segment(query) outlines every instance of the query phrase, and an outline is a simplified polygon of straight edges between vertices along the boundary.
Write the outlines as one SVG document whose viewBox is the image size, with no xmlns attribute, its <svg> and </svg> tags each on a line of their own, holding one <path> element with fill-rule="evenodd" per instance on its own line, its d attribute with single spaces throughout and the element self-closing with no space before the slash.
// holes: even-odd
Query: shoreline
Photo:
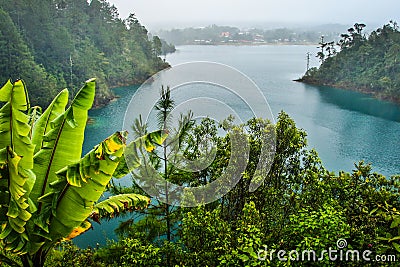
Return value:
<svg viewBox="0 0 400 267">
<path fill-rule="evenodd" d="M 93 104 L 92 109 L 98 109 L 102 108 L 115 101 L 118 100 L 119 96 L 114 94 L 113 89 L 121 87 L 127 87 L 140 85 L 143 83 L 153 75 L 164 69 L 171 67 L 169 63 L 165 62 L 165 63 L 169 64 L 163 67 L 148 77 L 144 79 L 137 79 L 133 80 L 130 82 L 121 82 L 111 85 L 107 84 L 109 95 L 99 95 L 99 97 L 95 99 L 94 103 Z"/>
<path fill-rule="evenodd" d="M 275 43 L 266 43 L 268 42 L 262 43 L 248 43 L 244 42 L 230 43 L 217 43 L 212 42 L 210 43 L 192 43 L 182 44 L 176 45 L 176 47 L 183 46 L 210 46 L 288 46 L 292 45 L 293 46 L 297 45 L 310 46 L 316 46 L 319 44 L 315 43 L 302 42 L 294 43 L 283 42 Z"/>
<path fill-rule="evenodd" d="M 389 102 L 400 106 L 400 98 L 391 97 L 386 95 L 379 94 L 378 92 L 374 91 L 369 88 L 358 88 L 350 85 L 336 84 L 323 83 L 316 81 L 311 81 L 303 78 L 299 78 L 292 81 L 299 82 L 310 85 L 331 87 L 339 89 L 357 92 L 365 94 L 379 100 Z"/>
</svg>

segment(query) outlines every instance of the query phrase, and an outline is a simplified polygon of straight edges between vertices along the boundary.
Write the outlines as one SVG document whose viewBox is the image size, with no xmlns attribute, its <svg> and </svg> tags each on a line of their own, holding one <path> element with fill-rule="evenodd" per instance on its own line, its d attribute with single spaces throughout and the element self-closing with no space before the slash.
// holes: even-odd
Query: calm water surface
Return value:
<svg viewBox="0 0 400 267">
<path fill-rule="evenodd" d="M 388 175 L 400 174 L 400 157 L 398 150 L 400 143 L 400 106 L 390 103 L 373 99 L 363 94 L 332 88 L 311 86 L 291 81 L 298 78 L 304 73 L 306 65 L 306 53 L 311 52 L 315 54 L 316 48 L 312 46 L 181 46 L 176 53 L 167 56 L 167 61 L 173 65 L 193 61 L 210 61 L 226 64 L 235 68 L 244 73 L 255 82 L 264 94 L 270 105 L 275 118 L 282 109 L 286 112 L 296 121 L 298 127 L 303 128 L 308 134 L 309 147 L 317 150 L 324 164 L 329 170 L 336 171 L 342 170 L 351 171 L 355 162 L 362 160 L 373 163 L 373 170 Z M 84 151 L 89 151 L 93 146 L 117 130 L 121 130 L 125 111 L 130 99 L 137 87 L 117 88 L 115 91 L 121 98 L 104 108 L 90 111 L 90 116 L 96 121 L 87 127 Z M 113 230 L 121 219 L 115 219 L 108 222 L 104 222 L 101 226 L 95 225 L 93 230 L 75 239 L 75 243 L 82 247 L 89 245 L 105 244 L 107 239 L 112 239 L 116 238 Z M 310 65 L 319 65 L 314 58 Z"/>
</svg>

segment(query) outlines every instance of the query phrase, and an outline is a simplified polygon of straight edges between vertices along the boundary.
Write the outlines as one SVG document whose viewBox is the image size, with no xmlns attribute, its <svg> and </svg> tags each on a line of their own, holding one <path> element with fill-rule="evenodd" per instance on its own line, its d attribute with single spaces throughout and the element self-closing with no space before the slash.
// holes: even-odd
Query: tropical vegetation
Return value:
<svg viewBox="0 0 400 267">
<path fill-rule="evenodd" d="M 170 66 L 159 57 L 165 53 L 174 51 L 174 47 L 156 37 L 149 36 L 147 29 L 140 23 L 133 13 L 124 20 L 119 17 L 117 8 L 104 0 L 57 0 L 53 1 L 29 0 L 20 0 L 16 1 L 0 0 L 0 80 L 15 79 L 23 78 L 29 86 L 31 97 L 33 104 L 45 107 L 50 104 L 52 97 L 58 93 L 57 88 L 70 88 L 70 96 L 71 100 L 75 93 L 72 88 L 80 88 L 80 82 L 85 80 L 89 77 L 97 77 L 97 87 L 95 101 L 95 106 L 106 104 L 114 97 L 110 88 L 116 86 L 137 84 L 142 82 L 160 70 Z"/>
<path fill-rule="evenodd" d="M 125 133 L 117 133 L 103 142 L 82 159 L 76 158 L 69 163 L 63 140 L 56 142 L 56 138 L 77 139 L 71 132 L 81 128 L 90 102 L 87 98 L 93 99 L 94 81 L 88 81 L 67 110 L 60 108 L 64 90 L 54 101 L 38 120 L 34 109 L 27 113 L 27 100 L 22 81 L 7 84 L 0 92 L 2 101 L 9 101 L 2 107 L 2 134 L 6 136 L 1 155 L 1 199 L 2 224 L 0 261 L 11 266 L 125 266 L 303 266 L 305 262 L 311 266 L 374 266 L 375 257 L 384 256 L 388 265 L 400 257 L 400 185 L 399 176 L 385 177 L 372 171 L 371 165 L 363 162 L 356 163 L 353 172 L 332 173 L 324 167 L 316 151 L 307 147 L 307 135 L 286 113 L 281 112 L 276 123 L 256 117 L 241 125 L 232 125 L 231 117 L 219 124 L 208 118 L 198 122 L 193 121 L 190 113 L 179 118 L 178 129 L 172 129 L 167 118 L 175 105 L 168 88 L 163 90 L 157 106 L 160 129 L 169 128 L 169 135 L 161 147 L 155 148 L 154 143 L 161 144 L 164 139 L 162 129 L 153 137 L 140 118 L 133 123 L 132 130 L 145 149 L 135 149 L 125 154 L 133 157 L 134 167 L 141 167 L 134 177 L 146 174 L 147 166 L 142 164 L 148 159 L 163 178 L 180 185 L 201 186 L 218 179 L 225 170 L 231 157 L 231 134 L 221 135 L 219 129 L 235 128 L 246 134 L 250 148 L 248 165 L 234 189 L 217 201 L 192 208 L 179 207 L 152 200 L 149 208 L 140 210 L 140 220 L 135 213 L 118 227 L 119 241 L 110 241 L 106 247 L 79 249 L 68 240 L 90 228 L 89 223 L 111 215 L 117 216 L 125 210 L 132 211 L 134 207 L 146 207 L 150 198 L 134 178 L 130 187 L 112 186 L 109 191 L 117 195 L 100 203 L 96 202 L 114 174 L 119 177 L 129 172 L 125 160 L 118 164 L 124 145 Z M 250 185 L 260 158 L 265 131 L 276 135 L 276 152 L 271 162 L 271 168 L 262 173 L 264 181 L 256 191 L 250 192 Z M 204 155 L 204 149 L 214 149 L 215 158 L 207 168 L 197 171 L 186 171 L 179 168 L 182 157 L 192 160 Z M 331 260 L 328 254 L 321 254 L 323 250 L 338 249 L 338 240 L 346 245 L 342 247 L 344 253 L 351 252 L 351 258 Z M 49 155 L 57 146 L 63 159 L 48 160 Z M 177 151 L 173 157 L 165 157 L 165 149 Z M 369 262 L 362 257 L 367 250 Z M 63 127 L 69 130 L 57 135 Z M 356 249 L 361 254 L 353 254 Z M 310 253 L 303 256 L 302 251 Z M 287 252 L 283 256 L 279 251 Z"/>
<path fill-rule="evenodd" d="M 159 131 L 151 132 L 140 117 L 131 126 L 135 141 L 126 145 L 127 132 L 117 132 L 106 139 L 82 157 L 82 145 L 90 107 L 112 98 L 108 87 L 138 82 L 168 65 L 159 56 L 174 48 L 156 36 L 150 36 L 133 14 L 126 20 L 120 20 L 116 9 L 103 0 L 0 1 L 0 74 L 24 78 L 32 88 L 30 96 L 23 80 L 8 81 L 0 90 L 0 265 L 17 266 L 306 266 L 379 266 L 387 264 L 374 262 L 377 256 L 384 256 L 388 264 L 400 259 L 400 176 L 386 177 L 373 171 L 372 165 L 363 161 L 355 163 L 353 172 L 331 172 L 325 168 L 317 152 L 307 146 L 307 135 L 284 111 L 280 112 L 276 123 L 260 118 L 254 118 L 240 125 L 233 125 L 231 117 L 218 123 L 209 118 L 194 122 L 191 113 L 180 116 L 175 130 L 168 119 L 175 106 L 168 87 L 162 88 L 160 100 L 156 104 Z M 357 88 L 394 100 L 398 99 L 399 78 L 397 66 L 399 35 L 397 24 L 392 22 L 366 36 L 362 34 L 365 24 L 356 24 L 338 43 L 321 41 L 318 56 L 322 63 L 321 68 L 308 70 L 302 81 L 312 83 Z M 147 194 L 139 180 L 147 175 L 150 166 L 162 178 L 182 186 L 203 186 L 218 179 L 226 170 L 233 152 L 231 147 L 232 133 L 220 134 L 229 128 L 244 134 L 249 145 L 249 162 L 233 189 L 217 201 L 190 208 L 168 203 L 168 199 L 177 192 L 165 191 L 166 203 Z M 71 240 L 91 228 L 91 223 L 125 214 L 116 232 L 120 238 L 102 247 L 78 249 Z M 189 171 L 181 168 L 182 159 L 193 160 L 205 157 L 204 151 L 213 152 L 215 156 L 206 168 Z M 276 151 L 268 162 L 270 167 L 257 171 L 258 162 L 265 160 L 262 148 L 266 143 L 265 134 L 274 134 Z M 351 250 L 351 260 L 333 259 L 320 253 L 328 248 Z M 131 186 L 116 186 L 109 181 L 132 172 L 135 167 Z M 81 79 L 89 75 L 98 77 L 97 82 L 89 79 L 80 90 L 56 90 L 57 86 L 75 88 Z M 262 184 L 252 193 L 251 185 L 254 178 L 262 180 Z M 363 258 L 363 251 L 369 251 L 370 262 Z M 111 194 L 106 200 L 103 192 Z M 47 107 L 44 111 L 35 104 Z M 308 251 L 305 260 L 302 251 Z"/>
<path fill-rule="evenodd" d="M 347 33 L 341 34 L 341 38 L 339 42 L 327 42 L 322 38 L 319 46 L 320 50 L 317 55 L 322 63 L 319 68 L 310 68 L 300 80 L 307 83 L 320 85 L 324 85 L 361 91 L 371 94 L 379 98 L 385 99 L 396 102 L 400 102 L 400 70 L 399 66 L 400 58 L 400 34 L 398 24 L 393 21 L 373 31 L 368 35 L 364 33 L 365 24 L 361 23 L 356 23 L 353 27 L 349 28 Z"/>
<path fill-rule="evenodd" d="M 3 102 L 0 113 L 0 262 L 13 266 L 19 264 L 7 256 L 5 252 L 18 256 L 23 266 L 43 266 L 47 256 L 60 241 L 69 240 L 88 230 L 91 226 L 89 219 L 96 222 L 105 217 L 126 211 L 147 207 L 150 198 L 136 194 L 120 194 L 99 202 L 100 197 L 109 185 L 110 181 L 122 161 L 126 145 L 127 132 L 117 132 L 106 139 L 81 158 L 84 132 L 88 118 L 88 111 L 92 106 L 95 95 L 95 79 L 87 81 L 68 107 L 68 90 L 61 91 L 43 113 L 39 107 L 31 107 L 25 84 L 22 80 L 8 81 L 0 90 L 0 101 Z M 142 147 L 148 150 L 153 150 L 156 144 L 161 144 L 166 135 L 159 131 L 144 135 L 129 144 L 128 149 Z"/>
<path fill-rule="evenodd" d="M 235 125 L 246 133 L 250 147 L 249 162 L 238 184 L 226 195 L 217 201 L 192 208 L 188 208 L 164 204 L 153 198 L 151 207 L 139 211 L 139 220 L 135 214 L 120 225 L 116 231 L 120 237 L 119 241 L 110 241 L 106 247 L 79 249 L 70 243 L 62 243 L 60 248 L 49 255 L 48 266 L 269 266 L 388 266 L 400 258 L 400 183 L 399 176 L 386 177 L 372 171 L 371 165 L 363 162 L 356 163 L 351 173 L 344 172 L 332 173 L 324 167 L 316 151 L 307 147 L 307 134 L 285 113 L 281 111 L 275 124 L 267 120 L 254 118 L 242 125 Z M 178 129 L 171 129 L 167 118 L 174 105 L 168 89 L 161 90 L 161 98 L 157 105 L 161 129 L 169 126 L 170 134 L 162 146 L 150 152 L 144 150 L 141 157 L 147 155 L 162 177 L 178 185 L 201 186 L 219 178 L 225 170 L 231 156 L 230 134 L 223 135 L 217 134 L 220 128 L 226 129 L 233 126 L 229 118 L 219 124 L 208 118 L 196 123 L 191 118 L 190 113 L 179 118 Z M 263 174 L 265 179 L 262 185 L 254 192 L 250 192 L 249 188 L 259 161 L 264 140 L 262 133 L 272 131 L 276 134 L 276 149 L 271 168 Z M 215 158 L 206 169 L 199 171 L 184 171 L 178 167 L 182 156 L 190 160 L 201 157 L 211 146 L 215 147 Z M 114 187 L 111 191 L 115 193 L 137 193 L 146 195 L 134 178 L 131 187 Z M 136 135 L 146 134 L 146 126 L 139 118 L 132 127 Z M 174 144 L 177 140 L 180 145 L 174 156 L 165 158 L 165 148 Z M 330 248 L 338 251 L 341 247 L 345 256 L 340 258 L 339 253 L 330 255 L 321 252 Z M 385 259 L 386 262 L 376 263 L 374 259 Z M 366 261 L 362 256 L 365 251 L 369 253 Z M 360 252 L 353 255 L 354 249 Z M 286 251 L 284 255 L 277 252 Z"/>
</svg>

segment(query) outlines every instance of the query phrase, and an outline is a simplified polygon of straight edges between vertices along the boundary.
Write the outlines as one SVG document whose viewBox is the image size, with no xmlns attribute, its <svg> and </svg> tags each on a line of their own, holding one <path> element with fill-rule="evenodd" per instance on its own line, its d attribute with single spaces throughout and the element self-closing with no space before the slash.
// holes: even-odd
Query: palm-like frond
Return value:
<svg viewBox="0 0 400 267">
<path fill-rule="evenodd" d="M 83 139 L 89 111 L 93 103 L 95 92 L 95 81 L 93 79 L 86 82 L 67 109 L 68 91 L 63 89 L 43 114 L 39 108 L 31 109 L 25 85 L 22 81 L 8 82 L 0 90 L 0 102 L 6 102 L 0 109 L 0 249 L 22 255 L 23 261 L 30 266 L 42 266 L 49 250 L 61 240 L 74 238 L 91 227 L 88 217 L 92 214 L 101 217 L 148 206 L 149 198 L 133 194 L 116 196 L 97 204 L 96 203 L 109 184 L 124 155 L 126 144 L 127 132 L 117 132 L 102 142 L 81 159 Z M 131 152 L 132 168 L 139 166 L 141 163 L 137 156 L 138 150 L 152 151 L 167 138 L 163 131 L 157 131 L 136 139 L 129 147 Z"/>
<path fill-rule="evenodd" d="M 33 157 L 34 147 L 29 139 L 30 133 L 29 118 L 25 113 L 29 108 L 29 104 L 25 87 L 22 81 L 19 80 L 14 83 L 8 81 L 4 87 L 0 89 L 0 101 L 8 101 L 0 110 L 0 179 L 0 207 L 0 222 L 2 225 L 0 231 L 0 238 L 5 244 L 5 249 L 12 250 L 17 252 L 22 250 L 25 246 L 27 242 L 26 225 L 35 210 L 34 204 L 30 201 L 29 196 L 35 181 L 35 176 L 32 171 L 33 165 Z"/>
<path fill-rule="evenodd" d="M 100 219 L 105 218 L 111 218 L 117 216 L 121 213 L 126 212 L 131 212 L 135 210 L 146 208 L 149 204 L 150 200 L 148 197 L 136 194 L 119 194 L 121 195 L 112 196 L 106 200 L 103 201 L 95 205 L 93 211 L 89 217 L 100 224 Z"/>
</svg>

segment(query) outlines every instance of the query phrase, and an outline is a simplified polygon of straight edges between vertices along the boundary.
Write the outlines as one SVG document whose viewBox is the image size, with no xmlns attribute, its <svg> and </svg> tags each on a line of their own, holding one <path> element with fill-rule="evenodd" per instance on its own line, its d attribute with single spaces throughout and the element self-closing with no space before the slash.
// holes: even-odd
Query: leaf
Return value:
<svg viewBox="0 0 400 267">
<path fill-rule="evenodd" d="M 65 240 L 67 241 L 72 239 L 78 236 L 92 228 L 92 226 L 90 222 L 88 221 L 84 221 L 81 225 L 77 227 L 71 232 L 69 236 L 64 239 Z"/>
<path fill-rule="evenodd" d="M 374 214 L 379 208 L 375 208 L 368 214 L 370 215 Z"/>
<path fill-rule="evenodd" d="M 11 97 L 13 86 L 12 82 L 9 79 L 6 84 L 0 89 L 0 101 L 3 102 L 9 102 Z"/>
<path fill-rule="evenodd" d="M 100 218 L 109 218 L 114 217 L 114 215 L 118 214 L 125 211 L 132 211 L 145 208 L 149 205 L 150 201 L 148 197 L 136 194 L 121 194 L 119 195 L 113 196 L 95 205 L 93 211 L 90 216 L 94 220 L 98 223 Z"/>
<path fill-rule="evenodd" d="M 8 101 L 0 110 L 0 167 L 7 170 L 2 174 L 7 180 L 8 191 L 3 196 L 7 196 L 8 200 L 6 214 L 2 214 L 4 216 L 1 237 L 2 241 L 7 248 L 17 253 L 23 253 L 22 249 L 26 246 L 28 238 L 25 232 L 27 222 L 31 218 L 34 207 L 30 208 L 28 203 L 30 203 L 29 196 L 36 178 L 32 171 L 34 146 L 31 142 L 30 137 L 31 128 L 29 125 L 29 117 L 24 113 L 28 110 L 30 105 L 24 83 L 20 79 L 13 84 L 9 81 L 0 91 L 0 101 Z M 1 203 L 4 205 L 4 199 L 2 196 Z"/>
<path fill-rule="evenodd" d="M 20 164 L 23 169 L 33 169 L 33 153 L 34 147 L 29 137 L 30 127 L 28 123 L 29 117 L 22 112 L 27 110 L 29 103 L 27 100 L 26 90 L 22 81 L 18 81 L 13 84 L 7 83 L 0 91 L 0 95 L 9 96 L 9 101 L 0 110 L 0 150 L 9 146 L 16 154 L 22 157 L 21 163 Z"/>
<path fill-rule="evenodd" d="M 32 135 L 32 142 L 35 146 L 35 155 L 43 146 L 43 137 L 51 130 L 50 123 L 60 115 L 65 112 L 65 109 L 68 102 L 68 90 L 65 89 L 58 94 L 51 103 L 46 110 L 39 118 L 33 126 Z"/>
<path fill-rule="evenodd" d="M 57 173 L 59 179 L 51 184 L 51 191 L 48 197 L 53 197 L 52 203 L 47 202 L 45 207 L 53 205 L 54 212 L 49 225 L 49 231 L 53 241 L 69 236 L 72 231 L 88 218 L 94 208 L 94 204 L 100 197 L 104 191 L 110 180 L 114 171 L 118 165 L 120 159 L 123 155 L 123 151 L 125 147 L 126 132 L 117 132 L 98 145 L 77 163 L 70 165 Z M 100 149 L 103 155 L 100 158 L 96 156 Z M 108 147 L 111 143 L 113 147 Z M 119 149 L 115 150 L 118 145 Z"/>
<path fill-rule="evenodd" d="M 396 236 L 396 237 L 391 238 L 387 241 L 389 242 L 392 242 L 398 240 L 400 240 L 400 236 Z"/>
<path fill-rule="evenodd" d="M 400 252 L 400 245 L 396 243 L 393 243 L 393 245 L 397 252 Z"/>
<path fill-rule="evenodd" d="M 122 178 L 128 174 L 134 169 L 138 167 L 142 164 L 140 157 L 138 153 L 138 148 L 143 147 L 149 152 L 151 152 L 155 149 L 156 145 L 161 145 L 166 139 L 168 135 L 165 131 L 159 130 L 147 134 L 143 136 L 138 138 L 127 145 L 124 154 L 125 156 L 114 173 L 114 178 Z"/>
<path fill-rule="evenodd" d="M 390 228 L 394 228 L 399 226 L 400 222 L 400 216 L 396 216 L 390 226 Z"/>
<path fill-rule="evenodd" d="M 88 117 L 88 111 L 91 107 L 94 99 L 95 91 L 95 82 L 93 79 L 86 82 L 82 89 L 78 92 L 70 107 L 64 112 L 62 112 L 68 99 L 68 95 L 66 91 L 62 91 L 56 98 L 39 120 L 34 132 L 34 140 L 38 146 L 41 142 L 40 149 L 34 156 L 35 163 L 34 170 L 38 178 L 32 191 L 31 198 L 35 203 L 42 196 L 49 192 L 49 184 L 57 180 L 56 172 L 62 169 L 66 166 L 76 162 L 80 159 L 82 152 L 82 146 L 84 139 L 84 132 Z M 41 203 L 37 208 L 41 211 Z M 41 140 L 40 134 L 44 134 Z"/>
<path fill-rule="evenodd" d="M 168 132 L 166 131 L 160 130 L 158 131 L 157 131 L 149 133 L 142 137 L 145 141 L 146 144 L 150 144 L 149 147 L 146 147 L 147 152 L 148 151 L 152 151 L 153 145 L 154 144 L 158 145 L 162 145 L 168 136 Z"/>
</svg>

